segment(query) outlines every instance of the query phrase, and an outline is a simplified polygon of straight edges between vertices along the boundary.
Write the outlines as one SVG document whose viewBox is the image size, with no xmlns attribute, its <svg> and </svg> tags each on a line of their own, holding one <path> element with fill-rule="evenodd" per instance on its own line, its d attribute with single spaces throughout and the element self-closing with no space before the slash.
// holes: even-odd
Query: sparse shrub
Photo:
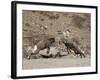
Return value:
<svg viewBox="0 0 100 80">
<path fill-rule="evenodd" d="M 81 29 L 83 28 L 83 23 L 85 20 L 85 19 L 77 15 L 73 15 L 72 19 L 73 17 L 72 22 L 74 23 L 75 27 L 79 27 L 77 28 Z"/>
<path fill-rule="evenodd" d="M 72 21 L 74 26 L 80 29 L 84 28 L 88 29 L 89 28 L 90 30 L 90 23 L 91 25 L 90 20 L 90 14 L 84 14 L 80 15 L 73 15 L 72 17 Z"/>
</svg>

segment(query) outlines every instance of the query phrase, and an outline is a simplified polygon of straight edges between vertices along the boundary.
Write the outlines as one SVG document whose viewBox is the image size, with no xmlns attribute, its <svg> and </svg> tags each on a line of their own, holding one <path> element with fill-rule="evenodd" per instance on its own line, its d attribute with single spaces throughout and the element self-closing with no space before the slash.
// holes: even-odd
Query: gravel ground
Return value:
<svg viewBox="0 0 100 80">
<path fill-rule="evenodd" d="M 91 64 L 90 65 L 91 61 L 90 63 L 91 59 L 90 61 L 91 58 L 90 57 L 82 58 L 77 57 L 79 58 L 74 57 L 76 56 L 68 55 L 70 56 L 65 56 L 61 58 L 49 58 L 45 59 L 47 58 L 32 59 L 28 60 L 28 59 L 23 58 L 23 64 L 22 62 L 23 67 L 22 65 L 23 69 L 34 69 L 47 68 L 55 68 L 68 67 L 79 67 L 90 66 Z"/>
</svg>

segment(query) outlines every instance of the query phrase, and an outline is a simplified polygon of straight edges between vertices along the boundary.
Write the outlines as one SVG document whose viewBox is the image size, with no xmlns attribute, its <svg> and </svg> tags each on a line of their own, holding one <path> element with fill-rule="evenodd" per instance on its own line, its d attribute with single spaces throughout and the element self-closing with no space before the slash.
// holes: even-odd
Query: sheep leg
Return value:
<svg viewBox="0 0 100 80">
<path fill-rule="evenodd" d="M 67 48 L 68 55 L 67 53 L 68 56 L 70 53 L 71 52 L 69 48 Z"/>
<path fill-rule="evenodd" d="M 30 59 L 32 55 L 37 55 L 38 54 L 40 50 L 38 48 L 34 53 L 30 53 L 30 56 L 29 54 L 27 58 Z"/>
<path fill-rule="evenodd" d="M 84 53 L 80 50 L 77 50 L 76 54 L 78 55 L 79 54 L 81 58 L 84 57 L 85 58 L 86 57 Z"/>
<path fill-rule="evenodd" d="M 82 53 L 80 53 L 81 58 L 84 57 L 85 59 L 86 56 Z"/>
<path fill-rule="evenodd" d="M 50 47 L 48 47 L 47 49 L 47 53 L 48 55 L 50 51 Z"/>
</svg>

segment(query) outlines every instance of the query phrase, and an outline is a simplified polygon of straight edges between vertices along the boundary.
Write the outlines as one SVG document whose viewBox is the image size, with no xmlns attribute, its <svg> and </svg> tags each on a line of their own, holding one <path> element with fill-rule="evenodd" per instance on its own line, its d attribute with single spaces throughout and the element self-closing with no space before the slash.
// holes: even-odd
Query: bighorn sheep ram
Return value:
<svg viewBox="0 0 100 80">
<path fill-rule="evenodd" d="M 41 50 L 47 49 L 47 54 L 48 54 L 50 50 L 50 46 L 53 45 L 51 44 L 55 42 L 55 38 L 49 38 L 47 39 L 41 40 L 32 48 L 30 53 L 27 58 L 30 59 L 32 55 L 37 55 L 40 51 Z"/>
<path fill-rule="evenodd" d="M 72 50 L 75 54 L 76 55 L 78 55 L 79 54 L 81 58 L 84 57 L 85 59 L 85 56 L 84 51 L 83 51 L 73 42 L 69 41 L 66 39 L 62 39 L 62 41 L 65 45 L 68 51 L 68 55 Z"/>
<path fill-rule="evenodd" d="M 61 37 L 60 38 L 60 43 L 63 43 L 66 47 L 68 54 L 72 52 L 73 52 L 75 56 L 78 55 L 80 55 L 81 59 L 83 57 L 85 57 L 84 51 L 81 50 L 76 43 L 72 41 L 71 37 L 70 33 L 71 35 L 71 31 L 68 29 L 65 31 L 59 33 L 63 36 Z"/>
</svg>

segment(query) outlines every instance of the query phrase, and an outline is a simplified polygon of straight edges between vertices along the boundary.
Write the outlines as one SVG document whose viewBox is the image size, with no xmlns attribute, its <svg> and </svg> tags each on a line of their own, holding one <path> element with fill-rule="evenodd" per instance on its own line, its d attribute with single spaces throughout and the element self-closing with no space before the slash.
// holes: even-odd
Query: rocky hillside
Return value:
<svg viewBox="0 0 100 80">
<path fill-rule="evenodd" d="M 28 45 L 32 46 L 38 42 L 40 40 L 49 36 L 53 36 L 55 37 L 60 36 L 56 33 L 59 32 L 63 32 L 69 30 L 70 32 L 70 38 L 78 45 L 89 54 L 90 54 L 90 46 L 91 40 L 90 42 L 91 37 L 90 33 L 91 31 L 90 32 L 91 28 L 91 27 L 90 23 L 91 24 L 90 20 L 91 16 L 89 13 L 80 13 L 64 12 L 54 12 L 38 11 L 33 11 L 23 10 L 23 38 L 23 46 L 27 46 Z"/>
</svg>

